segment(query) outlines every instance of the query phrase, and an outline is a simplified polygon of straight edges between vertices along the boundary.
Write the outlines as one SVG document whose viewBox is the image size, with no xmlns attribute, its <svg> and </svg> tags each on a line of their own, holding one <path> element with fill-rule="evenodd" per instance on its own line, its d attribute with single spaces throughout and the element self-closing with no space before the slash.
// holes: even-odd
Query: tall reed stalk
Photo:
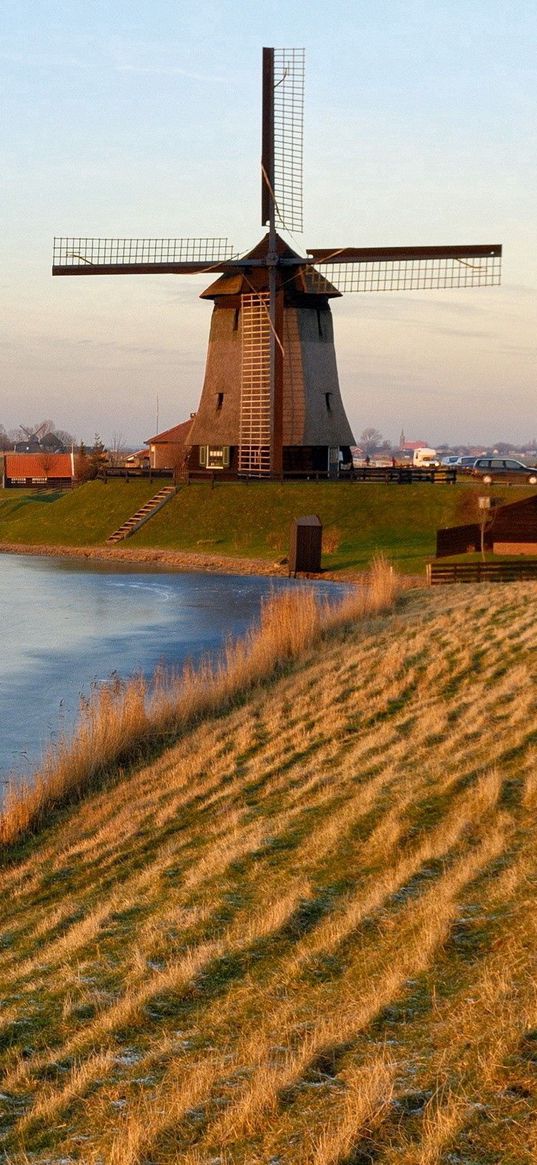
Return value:
<svg viewBox="0 0 537 1165">
<path fill-rule="evenodd" d="M 79 720 L 72 736 L 63 738 L 46 753 L 40 766 L 29 783 L 9 788 L 0 820 L 0 842 L 7 846 L 40 829 L 54 810 L 82 796 L 119 768 L 148 759 L 154 751 L 174 741 L 189 726 L 230 706 L 258 684 L 267 681 L 314 646 L 323 637 L 348 624 L 390 609 L 398 594 L 398 579 L 391 565 L 382 556 L 374 560 L 365 582 L 333 606 L 306 589 L 270 597 L 262 606 L 260 618 L 241 639 L 229 642 L 214 661 L 205 660 L 196 667 L 186 666 L 178 677 L 158 672 L 150 684 L 140 676 L 126 681 L 115 680 L 100 687 L 81 704 Z"/>
</svg>

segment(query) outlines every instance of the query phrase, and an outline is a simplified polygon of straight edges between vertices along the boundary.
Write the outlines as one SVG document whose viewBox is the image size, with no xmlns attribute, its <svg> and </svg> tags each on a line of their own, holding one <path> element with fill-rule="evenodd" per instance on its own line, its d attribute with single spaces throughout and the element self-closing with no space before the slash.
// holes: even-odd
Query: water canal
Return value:
<svg viewBox="0 0 537 1165">
<path fill-rule="evenodd" d="M 332 590 L 330 583 L 301 583 L 288 579 L 170 572 L 160 569 L 105 562 L 0 554 L 0 605 L 2 636 L 0 659 L 0 781 L 17 774 L 28 775 L 35 768 L 43 752 L 62 731 L 69 731 L 77 716 L 80 698 L 89 694 L 91 687 L 117 674 L 124 678 L 139 672 L 149 677 L 158 665 L 177 666 L 217 650 L 227 637 L 240 635 L 257 615 L 264 597 L 287 588 L 308 585 L 325 592 Z"/>
</svg>

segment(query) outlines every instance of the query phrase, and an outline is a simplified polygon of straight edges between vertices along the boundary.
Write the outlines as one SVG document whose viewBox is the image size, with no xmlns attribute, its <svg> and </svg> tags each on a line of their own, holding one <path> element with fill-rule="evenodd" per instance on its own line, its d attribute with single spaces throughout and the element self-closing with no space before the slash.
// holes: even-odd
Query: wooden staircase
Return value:
<svg viewBox="0 0 537 1165">
<path fill-rule="evenodd" d="M 106 543 L 111 544 L 117 543 L 131 536 L 146 522 L 151 518 L 168 502 L 174 497 L 177 491 L 177 486 L 166 486 L 150 499 L 131 517 L 107 538 Z"/>
</svg>

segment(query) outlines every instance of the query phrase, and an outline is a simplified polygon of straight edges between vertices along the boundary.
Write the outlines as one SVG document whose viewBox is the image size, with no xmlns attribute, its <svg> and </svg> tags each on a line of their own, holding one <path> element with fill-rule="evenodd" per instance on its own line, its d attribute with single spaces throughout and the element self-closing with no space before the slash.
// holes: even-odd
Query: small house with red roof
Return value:
<svg viewBox="0 0 537 1165">
<path fill-rule="evenodd" d="M 145 444 L 149 446 L 149 463 L 151 469 L 169 469 L 177 472 L 184 468 L 189 450 L 188 439 L 193 421 L 192 417 L 187 420 L 146 440 Z"/>
<path fill-rule="evenodd" d="M 63 488 L 70 487 L 76 479 L 76 459 L 74 453 L 56 453 L 43 450 L 39 452 L 28 453 L 8 452 L 4 453 L 3 472 L 3 488 L 17 487 L 26 488 Z"/>
</svg>

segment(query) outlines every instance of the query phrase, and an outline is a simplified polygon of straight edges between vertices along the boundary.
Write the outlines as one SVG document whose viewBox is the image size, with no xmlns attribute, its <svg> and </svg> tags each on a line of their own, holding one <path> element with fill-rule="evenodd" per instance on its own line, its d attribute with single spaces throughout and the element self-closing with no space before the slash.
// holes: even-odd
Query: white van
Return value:
<svg viewBox="0 0 537 1165">
<path fill-rule="evenodd" d="M 419 447 L 413 451 L 413 467 L 420 468 L 435 467 L 440 465 L 440 461 L 437 457 L 437 453 L 435 449 L 426 447 Z"/>
</svg>

